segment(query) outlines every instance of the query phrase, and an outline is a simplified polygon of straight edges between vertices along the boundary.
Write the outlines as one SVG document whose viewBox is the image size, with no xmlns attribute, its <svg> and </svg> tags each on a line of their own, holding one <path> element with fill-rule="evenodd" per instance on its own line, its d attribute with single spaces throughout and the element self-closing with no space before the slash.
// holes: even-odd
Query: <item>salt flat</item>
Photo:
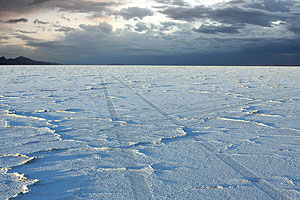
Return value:
<svg viewBox="0 0 300 200">
<path fill-rule="evenodd" d="M 19 199 L 300 199 L 300 68 L 294 67 L 165 67 L 129 66 L 60 66 L 38 67 L 21 66 L 11 67 L 0 66 L 0 169 L 0 199 L 9 199 L 15 197 Z"/>
</svg>

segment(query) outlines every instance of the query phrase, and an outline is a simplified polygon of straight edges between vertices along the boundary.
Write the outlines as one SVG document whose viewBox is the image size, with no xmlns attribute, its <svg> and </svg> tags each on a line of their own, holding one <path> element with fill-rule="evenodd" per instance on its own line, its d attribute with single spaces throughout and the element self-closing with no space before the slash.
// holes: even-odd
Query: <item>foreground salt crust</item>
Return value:
<svg viewBox="0 0 300 200">
<path fill-rule="evenodd" d="M 16 197 L 22 199 L 181 199 L 300 199 L 300 193 L 300 130 L 299 117 L 300 68 L 276 67 L 134 67 L 126 66 L 118 67 L 100 66 L 78 67 L 66 66 L 44 67 L 1 67 L 0 92 L 0 192 L 0 199 L 8 199 Z"/>
</svg>

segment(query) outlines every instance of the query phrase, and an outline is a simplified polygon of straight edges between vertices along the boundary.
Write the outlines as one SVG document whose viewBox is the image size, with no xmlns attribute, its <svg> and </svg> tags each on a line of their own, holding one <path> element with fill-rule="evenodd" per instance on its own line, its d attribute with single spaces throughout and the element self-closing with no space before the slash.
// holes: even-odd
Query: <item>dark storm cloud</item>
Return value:
<svg viewBox="0 0 300 200">
<path fill-rule="evenodd" d="M 65 1 L 57 0 L 52 0 L 50 1 L 45 3 L 46 7 L 48 3 L 48 7 L 49 6 L 58 8 L 63 11 L 76 12 L 85 13 L 94 12 L 98 13 L 100 12 L 107 11 L 108 9 L 108 7 L 113 6 L 119 5 L 119 4 L 113 1 L 107 2 L 103 2 L 85 1 L 81 0 L 74 3 L 74 0 L 63 0 Z"/>
<path fill-rule="evenodd" d="M 230 24 L 239 24 L 243 25 L 248 24 L 257 25 L 267 27 L 265 26 L 270 26 L 272 22 L 276 20 L 285 19 L 285 16 L 278 14 L 269 13 L 265 11 L 255 9 L 243 8 L 235 6 L 233 7 L 229 7 L 213 9 L 209 7 L 201 6 L 197 6 L 192 8 L 176 7 L 177 8 L 171 7 L 167 8 L 161 11 L 162 13 L 166 15 L 170 18 L 177 20 L 181 20 L 190 22 L 199 19 L 209 19 L 220 22 Z"/>
<path fill-rule="evenodd" d="M 21 18 L 17 19 L 11 19 L 4 22 L 6 23 L 13 24 L 23 22 L 24 23 L 28 22 L 28 19 L 24 18 Z"/>
<path fill-rule="evenodd" d="M 300 45 L 296 45 L 300 43 L 300 38 L 288 39 L 271 40 L 267 40 L 263 39 L 253 39 L 248 41 L 248 44 L 243 46 L 237 50 L 218 52 L 214 53 L 204 52 L 197 52 L 188 54 L 184 53 L 179 55 L 174 54 L 164 55 L 141 55 L 133 60 L 131 57 L 132 62 L 140 62 L 140 64 L 156 64 L 189 65 L 275 65 L 299 65 L 300 61 Z M 239 43 L 243 43 L 246 42 L 242 39 L 235 39 L 229 42 L 228 39 L 218 40 L 219 46 L 223 43 L 228 43 L 232 45 L 238 46 Z"/>
<path fill-rule="evenodd" d="M 61 11 L 85 13 L 92 17 L 112 16 L 123 22 L 121 18 L 138 21 L 129 21 L 123 28 L 116 25 L 114 30 L 112 25 L 105 22 L 95 25 L 82 24 L 74 29 L 75 23 L 85 23 L 72 18 L 74 27 L 66 27 L 58 24 L 67 24 L 70 19 L 63 17 L 69 13 L 57 13 L 57 23 L 47 23 L 43 17 L 36 17 L 34 21 L 38 32 L 43 28 L 52 31 L 67 33 L 55 41 L 49 41 L 32 38 L 30 36 L 31 27 L 22 27 L 21 31 L 9 29 L 7 24 L 1 24 L 0 28 L 6 31 L 10 38 L 0 35 L 0 39 L 2 43 L 11 38 L 18 38 L 25 42 L 25 47 L 34 47 L 34 51 L 29 51 L 24 48 L 21 52 L 44 55 L 50 55 L 56 62 L 67 63 L 77 63 L 102 64 L 114 62 L 118 63 L 141 64 L 233 64 L 291 64 L 300 63 L 299 33 L 300 35 L 299 16 L 300 5 L 291 0 L 235 0 L 225 3 L 219 3 L 212 6 L 193 6 L 182 0 L 154 0 L 160 7 L 147 8 L 131 7 L 116 10 L 116 6 L 121 0 L 104 1 L 82 0 L 0 0 L 0 21 L 4 22 L 11 18 L 17 19 L 40 9 L 46 9 L 52 12 Z M 157 14 L 157 12 L 164 14 L 170 19 L 163 18 L 154 22 L 156 27 L 142 19 Z M 7 52 L 18 52 L 15 48 L 0 45 L 0 51 Z M 60 23 L 59 19 L 66 23 Z M 6 15 L 10 11 L 10 16 Z"/>
<path fill-rule="evenodd" d="M 51 0 L 35 0 L 29 5 L 38 5 L 49 1 Z"/>
<path fill-rule="evenodd" d="M 103 33 L 98 26 L 91 26 L 85 25 L 85 30 L 71 31 L 62 41 L 47 41 L 39 40 L 23 35 L 18 35 L 19 38 L 25 41 L 26 45 L 37 48 L 38 52 L 44 51 L 51 54 L 55 61 L 68 64 L 80 63 L 81 64 L 105 64 L 114 62 L 118 63 L 133 64 L 186 64 L 228 65 L 257 65 L 288 64 L 296 64 L 300 62 L 300 37 L 291 39 L 285 38 L 280 39 L 256 38 L 245 38 L 241 35 L 237 35 L 229 38 L 216 36 L 208 39 L 199 39 L 200 41 L 188 39 L 181 43 L 177 41 L 178 35 L 168 35 L 168 39 L 159 38 L 151 36 L 150 32 L 146 30 L 144 34 L 138 33 L 126 32 L 126 34 L 116 36 L 116 32 L 112 32 L 108 34 Z M 92 30 L 99 31 L 94 33 Z M 183 40 L 185 38 L 178 38 Z M 193 46 L 195 49 L 191 50 Z M 61 55 L 67 55 L 62 57 Z"/>
<path fill-rule="evenodd" d="M 300 56 L 300 45 L 299 47 L 300 41 L 300 37 L 295 37 L 297 38 L 284 38 L 273 40 L 275 39 L 255 39 L 249 40 L 251 43 L 245 47 L 245 51 L 255 53 L 259 53 L 264 54 L 267 52 L 270 54 L 279 55 L 283 56 L 287 54 L 292 55 L 298 55 Z M 300 57 L 299 56 L 299 59 L 300 61 Z"/>
<path fill-rule="evenodd" d="M 201 25 L 201 27 L 192 29 L 195 32 L 207 34 L 217 34 L 221 33 L 230 34 L 236 34 L 240 33 L 239 30 L 242 27 L 234 26 L 221 26 L 205 25 Z"/>
<path fill-rule="evenodd" d="M 283 18 L 276 14 L 266 13 L 268 12 L 252 9 L 248 9 L 236 7 L 230 7 L 226 8 L 214 10 L 210 13 L 209 14 L 210 18 L 216 20 L 214 21 L 219 21 L 224 23 L 235 24 L 248 24 L 257 25 L 265 27 L 270 26 L 272 21 L 279 20 Z"/>
<path fill-rule="evenodd" d="M 12 13 L 16 15 L 22 13 L 29 13 L 33 11 L 34 10 L 45 9 L 49 9 L 56 8 L 62 11 L 72 12 L 89 13 L 100 13 L 109 10 L 109 7 L 119 5 L 121 4 L 115 1 L 99 2 L 98 2 L 86 0 L 80 0 L 76 1 L 72 0 L 62 0 L 64 1 L 58 0 L 0 0 L 0 17 L 6 16 L 7 12 Z"/>
<path fill-rule="evenodd" d="M 264 10 L 272 12 L 288 12 L 291 10 L 292 6 L 294 6 L 296 2 L 291 0 L 283 0 L 279 1 L 273 0 L 262 0 L 262 1 L 254 3 L 252 3 L 248 4 L 248 7 L 253 8 Z"/>
<path fill-rule="evenodd" d="M 173 20 L 179 20 L 187 22 L 204 22 L 208 20 L 221 23 L 226 25 L 211 27 L 204 26 L 201 28 L 194 28 L 193 31 L 206 34 L 223 33 L 233 34 L 238 32 L 249 25 L 254 25 L 262 27 L 273 27 L 275 22 L 279 23 L 279 25 L 287 24 L 284 26 L 290 31 L 299 34 L 299 25 L 298 21 L 300 21 L 299 8 L 297 8 L 297 2 L 292 0 L 234 0 L 229 2 L 216 4 L 214 7 L 209 7 L 201 5 L 192 7 L 180 6 L 169 6 L 163 7 L 158 11 Z M 168 2 L 168 0 L 159 0 L 159 2 Z"/>
<path fill-rule="evenodd" d="M 1 11 L 16 12 L 21 11 L 19 12 L 26 10 L 29 5 L 32 2 L 29 0 L 0 0 L 0 15 L 0 16 L 6 14 L 2 12 Z"/>
<path fill-rule="evenodd" d="M 147 8 L 131 7 L 127 7 L 129 8 L 124 8 L 117 12 L 115 12 L 113 13 L 117 16 L 122 16 L 124 19 L 129 20 L 135 18 L 143 19 L 144 17 L 148 16 L 152 16 L 154 15 L 153 11 Z"/>
<path fill-rule="evenodd" d="M 187 8 L 181 7 L 169 7 L 160 11 L 160 12 L 164 14 L 170 18 L 176 20 L 190 21 L 194 21 L 195 19 L 199 19 L 207 17 L 210 17 L 208 16 L 212 11 L 212 9 L 204 6 L 198 6 L 191 8 L 192 7 Z"/>
</svg>

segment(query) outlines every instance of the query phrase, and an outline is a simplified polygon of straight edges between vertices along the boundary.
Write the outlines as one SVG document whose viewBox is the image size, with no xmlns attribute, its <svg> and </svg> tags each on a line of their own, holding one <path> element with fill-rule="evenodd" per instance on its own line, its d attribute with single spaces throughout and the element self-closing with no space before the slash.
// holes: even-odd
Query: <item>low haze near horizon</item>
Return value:
<svg viewBox="0 0 300 200">
<path fill-rule="evenodd" d="M 295 65 L 300 64 L 300 0 L 213 0 L 209 1 L 201 0 L 100 0 L 9 0 L 0 0 L 0 56 L 13 57 L 23 55 L 34 59 L 67 64 L 108 64 L 112 63 L 135 64 L 203 64 L 254 65 Z"/>
</svg>

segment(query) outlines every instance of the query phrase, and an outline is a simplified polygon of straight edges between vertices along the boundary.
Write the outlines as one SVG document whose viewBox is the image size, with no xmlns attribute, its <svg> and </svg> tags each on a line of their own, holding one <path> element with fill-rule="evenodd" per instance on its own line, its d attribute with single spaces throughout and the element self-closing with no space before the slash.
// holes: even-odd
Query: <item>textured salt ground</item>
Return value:
<svg viewBox="0 0 300 200">
<path fill-rule="evenodd" d="M 1 180 L 1 199 L 17 196 L 21 199 L 62 199 L 66 198 L 89 199 L 225 199 L 300 199 L 299 154 L 299 79 L 299 68 L 206 67 L 66 67 L 1 67 L 0 120 L 0 137 L 2 142 L 0 146 Z M 25 178 L 20 178 L 23 173 Z"/>
</svg>

